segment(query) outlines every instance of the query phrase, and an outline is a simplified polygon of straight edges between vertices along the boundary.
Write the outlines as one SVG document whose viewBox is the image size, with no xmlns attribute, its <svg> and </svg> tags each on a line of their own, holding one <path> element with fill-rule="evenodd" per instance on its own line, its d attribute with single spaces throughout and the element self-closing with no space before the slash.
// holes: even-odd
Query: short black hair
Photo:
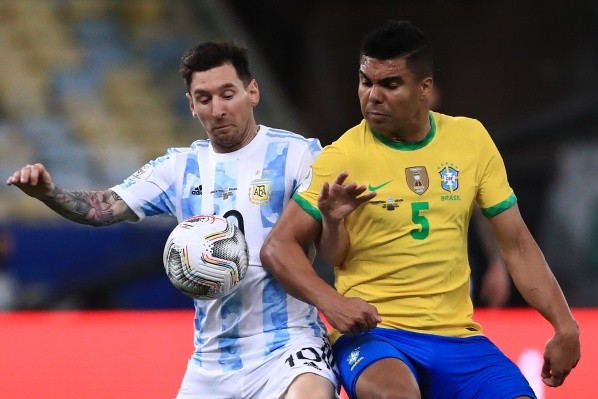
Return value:
<svg viewBox="0 0 598 399">
<path fill-rule="evenodd" d="M 432 47 L 425 33 L 408 21 L 402 20 L 389 20 L 382 26 L 367 33 L 363 40 L 361 49 L 360 58 L 369 57 L 381 60 L 386 60 L 398 58 L 404 58 L 408 67 L 421 79 L 433 75 L 434 64 Z"/>
<path fill-rule="evenodd" d="M 188 91 L 189 91 L 192 78 L 194 72 L 204 71 L 230 63 L 235 69 L 238 76 L 246 86 L 253 79 L 249 69 L 248 52 L 247 48 L 230 41 L 206 41 L 187 50 L 183 56 L 181 62 L 180 73 L 184 80 Z"/>
</svg>

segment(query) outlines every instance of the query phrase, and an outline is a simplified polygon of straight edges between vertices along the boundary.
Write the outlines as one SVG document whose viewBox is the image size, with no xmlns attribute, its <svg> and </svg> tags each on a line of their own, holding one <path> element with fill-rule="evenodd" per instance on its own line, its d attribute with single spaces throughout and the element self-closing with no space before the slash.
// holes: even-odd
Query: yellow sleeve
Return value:
<svg viewBox="0 0 598 399">
<path fill-rule="evenodd" d="M 480 128 L 482 129 L 481 158 L 482 167 L 477 196 L 477 201 L 483 213 L 486 217 L 491 217 L 497 215 L 513 206 L 518 201 L 508 181 L 505 164 L 495 144 L 484 127 L 480 123 Z"/>
<path fill-rule="evenodd" d="M 321 215 L 317 205 L 317 198 L 325 182 L 331 183 L 337 177 L 339 173 L 346 170 L 346 156 L 333 144 L 325 147 L 314 163 L 308 175 L 298 187 L 297 191 L 294 193 L 293 198 L 299 205 L 303 209 L 318 221 L 321 221 Z"/>
</svg>

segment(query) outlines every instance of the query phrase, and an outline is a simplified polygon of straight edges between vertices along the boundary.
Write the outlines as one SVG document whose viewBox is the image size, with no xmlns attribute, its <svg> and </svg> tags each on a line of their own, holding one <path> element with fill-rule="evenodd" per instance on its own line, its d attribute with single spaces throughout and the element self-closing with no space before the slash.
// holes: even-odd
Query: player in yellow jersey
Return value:
<svg viewBox="0 0 598 399">
<path fill-rule="evenodd" d="M 425 34 L 407 21 L 391 21 L 366 35 L 361 51 L 358 94 L 364 120 L 322 151 L 307 179 L 303 182 L 271 232 L 261 252 L 262 262 L 292 295 L 317 306 L 335 329 L 334 349 L 343 383 L 351 398 L 507 399 L 537 398 L 517 366 L 483 335 L 481 326 L 473 320 L 473 307 L 469 294 L 470 272 L 467 254 L 467 233 L 473 205 L 476 201 L 491 224 L 509 272 L 523 298 L 552 324 L 555 335 L 546 343 L 542 376 L 546 385 L 559 387 L 580 358 L 579 330 L 561 290 L 518 211 L 516 196 L 509 184 L 501 156 L 483 125 L 474 119 L 449 116 L 429 111 L 428 101 L 433 87 L 433 53 Z M 336 267 L 335 290 L 317 276 L 302 249 L 311 241 L 317 242 L 324 257 Z"/>
</svg>

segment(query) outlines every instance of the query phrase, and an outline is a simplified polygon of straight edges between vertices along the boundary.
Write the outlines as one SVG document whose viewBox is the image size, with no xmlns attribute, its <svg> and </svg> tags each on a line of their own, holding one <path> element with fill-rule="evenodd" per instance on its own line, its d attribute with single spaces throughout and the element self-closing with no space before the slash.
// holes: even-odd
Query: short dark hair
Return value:
<svg viewBox="0 0 598 399">
<path fill-rule="evenodd" d="M 248 53 L 248 49 L 233 42 L 227 41 L 208 41 L 202 43 L 187 50 L 183 56 L 181 62 L 180 73 L 184 80 L 188 91 L 189 91 L 192 78 L 194 72 L 205 71 L 229 63 L 234 67 L 239 77 L 246 86 L 253 79 L 249 68 Z"/>
<path fill-rule="evenodd" d="M 408 21 L 402 20 L 389 20 L 384 25 L 369 32 L 363 39 L 360 58 L 365 56 L 381 60 L 386 60 L 398 58 L 404 58 L 407 65 L 420 79 L 429 76 L 433 76 L 433 52 L 432 47 L 426 35 L 418 28 Z"/>
</svg>

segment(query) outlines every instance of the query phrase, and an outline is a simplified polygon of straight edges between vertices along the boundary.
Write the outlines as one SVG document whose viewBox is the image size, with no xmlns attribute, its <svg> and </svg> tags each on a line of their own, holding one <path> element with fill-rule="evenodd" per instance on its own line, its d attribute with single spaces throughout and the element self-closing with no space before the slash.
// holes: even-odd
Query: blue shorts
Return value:
<svg viewBox="0 0 598 399">
<path fill-rule="evenodd" d="M 422 397 L 428 399 L 482 399 L 513 398 L 524 396 L 537 399 L 529 384 L 517 366 L 509 359 L 485 336 L 477 336 L 465 338 L 448 337 L 407 331 L 381 328 L 374 328 L 370 332 L 351 337 L 343 336 L 334 343 L 333 350 L 337 360 L 342 383 L 351 398 L 355 398 L 355 384 L 361 373 L 370 365 L 385 358 L 396 358 L 404 362 L 413 373 L 419 385 Z"/>
</svg>

